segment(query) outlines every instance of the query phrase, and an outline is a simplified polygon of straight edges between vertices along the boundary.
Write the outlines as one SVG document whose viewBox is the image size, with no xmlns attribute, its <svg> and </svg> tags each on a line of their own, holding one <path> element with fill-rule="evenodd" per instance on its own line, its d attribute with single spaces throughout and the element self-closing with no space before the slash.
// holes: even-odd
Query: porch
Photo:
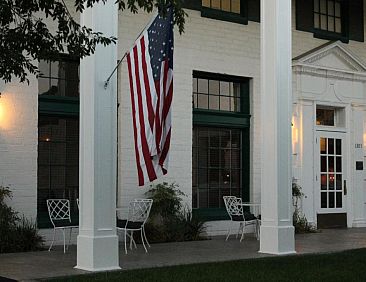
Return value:
<svg viewBox="0 0 366 282">
<path fill-rule="evenodd" d="M 232 237 L 226 242 L 223 236 L 212 237 L 211 240 L 188 242 L 153 244 L 148 254 L 145 254 L 141 245 L 138 245 L 138 249 L 131 252 L 127 255 L 124 254 L 123 246 L 120 242 L 119 263 L 123 270 L 158 267 L 177 265 L 238 260 L 267 257 L 272 255 L 258 253 L 259 247 L 259 242 L 249 233 L 242 243 Z M 74 244 L 65 255 L 61 246 L 57 246 L 52 252 L 45 251 L 25 253 L 4 254 L 0 255 L 0 277 L 5 277 L 18 280 L 30 280 L 35 279 L 83 274 L 89 272 L 80 270 L 73 268 L 76 264 L 76 247 Z M 366 248 L 366 228 L 354 228 L 350 229 L 331 229 L 323 230 L 319 233 L 305 234 L 295 235 L 297 255 L 334 252 L 353 249 Z"/>
</svg>

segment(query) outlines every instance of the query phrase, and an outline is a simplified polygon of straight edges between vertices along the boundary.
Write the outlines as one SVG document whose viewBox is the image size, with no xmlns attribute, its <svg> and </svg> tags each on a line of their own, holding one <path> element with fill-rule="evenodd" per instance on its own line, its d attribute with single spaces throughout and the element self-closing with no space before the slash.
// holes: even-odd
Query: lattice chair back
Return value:
<svg viewBox="0 0 366 282">
<path fill-rule="evenodd" d="M 242 203 L 242 199 L 234 196 L 225 196 L 223 197 L 226 209 L 229 215 L 232 220 L 234 219 L 237 220 L 242 218 L 244 221 L 244 215 Z"/>
<path fill-rule="evenodd" d="M 71 222 L 70 207 L 70 201 L 67 199 L 48 199 L 47 202 L 48 211 L 51 222 L 52 223 L 55 228 L 56 226 L 55 221 L 67 221 Z"/>
<path fill-rule="evenodd" d="M 131 202 L 129 206 L 128 221 L 139 222 L 145 224 L 149 216 L 151 209 L 153 201 L 152 199 L 135 199 L 135 200 Z"/>
</svg>

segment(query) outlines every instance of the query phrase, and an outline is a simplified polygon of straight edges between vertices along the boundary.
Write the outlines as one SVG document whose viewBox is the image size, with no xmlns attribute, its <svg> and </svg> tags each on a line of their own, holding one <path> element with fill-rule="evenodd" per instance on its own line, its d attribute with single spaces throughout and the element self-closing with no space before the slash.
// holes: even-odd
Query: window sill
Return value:
<svg viewBox="0 0 366 282">
<path fill-rule="evenodd" d="M 348 43 L 349 42 L 349 38 L 346 36 L 342 34 L 337 33 L 323 30 L 315 29 L 314 29 L 313 33 L 315 38 L 335 41 L 339 40 L 344 43 Z"/>
<path fill-rule="evenodd" d="M 223 11 L 205 7 L 202 7 L 201 12 L 201 16 L 213 19 L 231 22 L 241 24 L 247 25 L 248 23 L 248 18 L 243 16 L 239 14 Z"/>
</svg>

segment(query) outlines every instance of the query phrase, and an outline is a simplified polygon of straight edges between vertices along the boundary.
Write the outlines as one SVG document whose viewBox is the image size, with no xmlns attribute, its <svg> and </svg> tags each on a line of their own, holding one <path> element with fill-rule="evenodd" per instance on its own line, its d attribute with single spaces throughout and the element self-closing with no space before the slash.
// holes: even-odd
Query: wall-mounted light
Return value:
<svg viewBox="0 0 366 282">
<path fill-rule="evenodd" d="M 292 120 L 292 124 L 291 122 L 292 128 L 291 126 L 292 132 L 292 153 L 293 155 L 297 155 L 297 151 L 298 137 L 298 132 L 297 123 L 295 118 L 293 115 Z"/>
</svg>

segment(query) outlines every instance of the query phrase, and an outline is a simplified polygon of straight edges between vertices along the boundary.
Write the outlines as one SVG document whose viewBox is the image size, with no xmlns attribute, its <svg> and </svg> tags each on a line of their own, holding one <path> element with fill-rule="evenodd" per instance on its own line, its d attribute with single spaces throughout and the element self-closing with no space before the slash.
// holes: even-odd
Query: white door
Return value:
<svg viewBox="0 0 366 282">
<path fill-rule="evenodd" d="M 316 136 L 315 163 L 316 172 L 315 191 L 315 201 L 317 208 L 319 214 L 339 213 L 346 213 L 346 207 L 347 185 L 345 146 L 345 133 L 336 132 L 318 131 Z"/>
</svg>

